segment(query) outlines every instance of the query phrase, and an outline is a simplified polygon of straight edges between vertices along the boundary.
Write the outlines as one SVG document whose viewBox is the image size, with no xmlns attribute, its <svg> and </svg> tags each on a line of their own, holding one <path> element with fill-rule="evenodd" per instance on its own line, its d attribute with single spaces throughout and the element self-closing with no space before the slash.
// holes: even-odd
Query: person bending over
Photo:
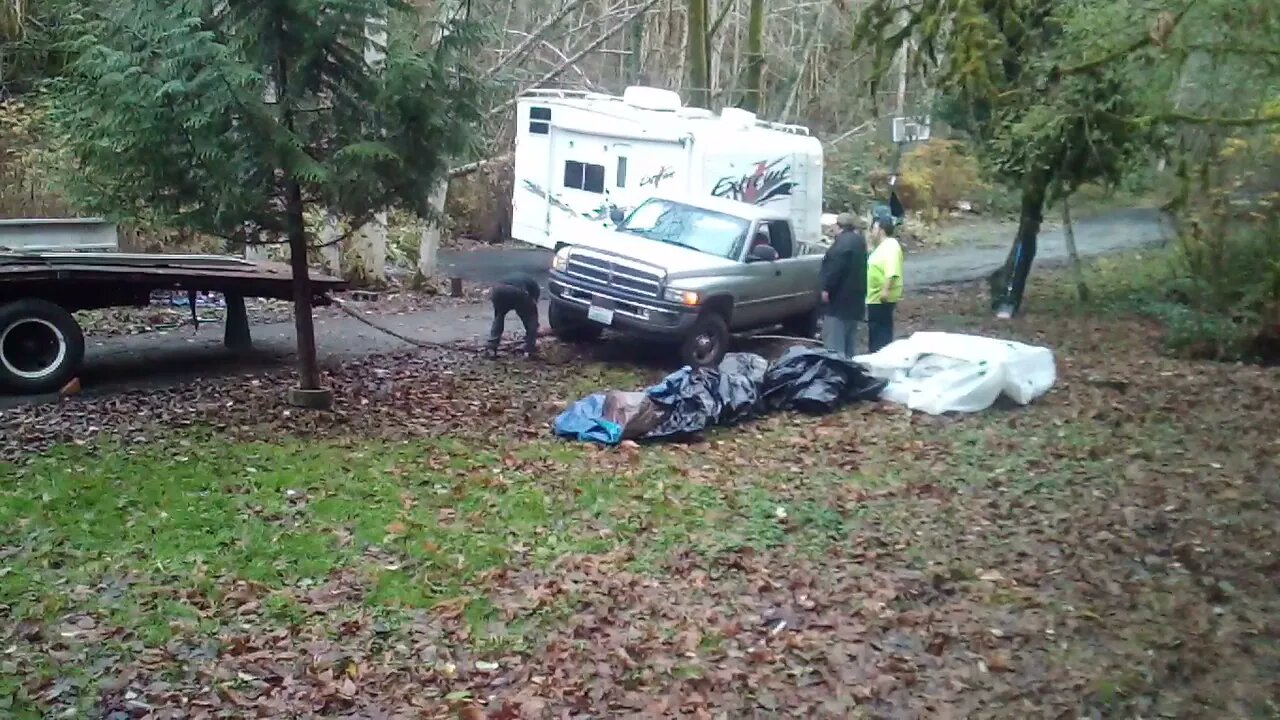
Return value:
<svg viewBox="0 0 1280 720">
<path fill-rule="evenodd" d="M 525 350 L 528 357 L 537 357 L 536 341 L 539 333 L 539 322 L 537 302 L 540 295 L 540 287 L 534 278 L 524 273 L 512 273 L 504 278 L 492 288 L 491 298 L 494 312 L 494 317 L 487 345 L 487 356 L 495 358 L 505 327 L 505 319 L 508 313 L 514 311 L 522 321 L 525 331 Z"/>
</svg>

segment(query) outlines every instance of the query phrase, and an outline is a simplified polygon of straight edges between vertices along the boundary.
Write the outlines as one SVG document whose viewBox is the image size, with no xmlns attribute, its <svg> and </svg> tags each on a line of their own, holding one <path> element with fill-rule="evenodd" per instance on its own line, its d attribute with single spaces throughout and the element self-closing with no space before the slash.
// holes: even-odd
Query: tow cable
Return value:
<svg viewBox="0 0 1280 720">
<path fill-rule="evenodd" d="M 435 342 L 422 340 L 408 336 L 374 322 L 352 308 L 348 307 L 347 302 L 338 298 L 330 297 L 330 301 L 337 306 L 340 311 L 366 325 L 372 328 L 404 342 L 425 349 L 475 349 L 474 343 L 469 345 L 462 342 Z"/>
<path fill-rule="evenodd" d="M 478 347 L 473 343 L 465 343 L 461 341 L 451 342 L 439 342 L 427 341 L 411 337 L 374 322 L 348 306 L 347 301 L 331 297 L 328 299 L 339 308 L 343 313 L 372 328 L 409 344 L 426 349 L 469 349 L 474 350 Z M 792 341 L 817 345 L 822 345 L 820 340 L 782 335 L 759 334 L 746 336 L 752 339 Z M 522 345 L 522 341 L 512 341 L 503 343 L 511 346 Z"/>
</svg>

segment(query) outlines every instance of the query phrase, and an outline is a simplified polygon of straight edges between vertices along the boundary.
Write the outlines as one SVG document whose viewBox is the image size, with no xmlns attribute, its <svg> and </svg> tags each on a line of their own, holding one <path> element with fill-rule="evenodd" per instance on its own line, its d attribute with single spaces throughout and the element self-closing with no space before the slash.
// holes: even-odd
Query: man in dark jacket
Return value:
<svg viewBox="0 0 1280 720">
<path fill-rule="evenodd" d="M 854 215 L 845 212 L 837 218 L 838 233 L 831 247 L 824 256 L 820 273 L 825 311 L 822 323 L 823 342 L 825 347 L 847 357 L 855 356 L 858 324 L 865 318 L 867 285 L 867 245 L 864 236 L 857 228 L 857 221 Z"/>
<path fill-rule="evenodd" d="M 526 354 L 530 357 L 537 357 L 536 343 L 539 327 L 537 302 L 540 295 L 540 288 L 536 280 L 527 274 L 516 272 L 505 277 L 491 290 L 494 317 L 487 345 L 487 352 L 490 357 L 496 357 L 499 344 L 504 331 L 505 319 L 509 312 L 514 310 L 524 325 Z"/>
</svg>

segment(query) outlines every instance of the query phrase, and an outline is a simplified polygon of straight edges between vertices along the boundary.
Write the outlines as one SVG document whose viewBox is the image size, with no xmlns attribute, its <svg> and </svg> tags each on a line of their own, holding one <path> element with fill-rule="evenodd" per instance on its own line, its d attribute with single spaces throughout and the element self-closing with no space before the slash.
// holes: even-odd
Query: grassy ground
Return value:
<svg viewBox="0 0 1280 720">
<path fill-rule="evenodd" d="M 1280 377 L 1274 370 L 1175 361 L 1158 355 L 1159 329 L 1129 308 L 1158 279 L 1158 259 L 1129 259 L 1092 268 L 1096 303 L 1078 308 L 1061 278 L 1041 283 L 1026 317 L 1003 325 L 989 319 L 975 288 L 955 288 L 904 303 L 903 325 L 999 334 L 1053 346 L 1061 377 L 1055 391 L 1031 407 L 936 419 L 875 403 L 824 417 L 776 416 L 691 443 L 603 450 L 549 439 L 544 425 L 565 402 L 602 387 L 642 387 L 662 372 L 633 364 L 580 362 L 566 348 L 552 348 L 550 368 L 510 361 L 489 367 L 454 358 L 377 360 L 330 376 L 349 412 L 299 420 L 277 406 L 271 380 L 14 411 L 0 425 L 40 454 L 10 450 L 0 508 L 0 715 L 133 717 L 660 717 L 1276 717 L 1280 710 L 1280 589 L 1276 414 Z"/>
</svg>

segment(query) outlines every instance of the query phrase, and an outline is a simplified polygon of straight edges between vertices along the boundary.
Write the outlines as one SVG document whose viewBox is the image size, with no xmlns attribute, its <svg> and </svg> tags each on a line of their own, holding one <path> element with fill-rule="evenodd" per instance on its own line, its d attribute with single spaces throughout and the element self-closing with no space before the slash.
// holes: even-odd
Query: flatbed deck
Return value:
<svg viewBox="0 0 1280 720">
<path fill-rule="evenodd" d="M 111 253 L 0 253 L 0 302 L 15 296 L 29 297 L 33 285 L 44 286 L 43 296 L 54 292 L 67 305 L 75 305 L 74 310 L 94 309 L 125 304 L 144 304 L 152 289 L 215 291 L 243 297 L 292 298 L 291 268 L 283 263 L 249 261 L 233 257 L 210 255 L 162 255 Z M 315 295 L 314 304 L 327 304 L 327 293 L 345 288 L 345 281 L 313 271 L 310 275 Z M 134 302 L 117 302 L 125 290 Z"/>
<path fill-rule="evenodd" d="M 244 298 L 257 297 L 288 300 L 293 298 L 292 272 L 288 265 L 215 255 L 165 255 L 106 252 L 22 252 L 0 251 L 0 387 L 23 392 L 45 392 L 54 390 L 80 370 L 84 354 L 84 336 L 72 312 L 124 306 L 147 306 L 154 290 L 222 292 L 226 300 L 225 345 L 238 351 L 252 346 Z M 312 306 L 330 304 L 329 293 L 346 288 L 344 280 L 311 271 Z"/>
</svg>

